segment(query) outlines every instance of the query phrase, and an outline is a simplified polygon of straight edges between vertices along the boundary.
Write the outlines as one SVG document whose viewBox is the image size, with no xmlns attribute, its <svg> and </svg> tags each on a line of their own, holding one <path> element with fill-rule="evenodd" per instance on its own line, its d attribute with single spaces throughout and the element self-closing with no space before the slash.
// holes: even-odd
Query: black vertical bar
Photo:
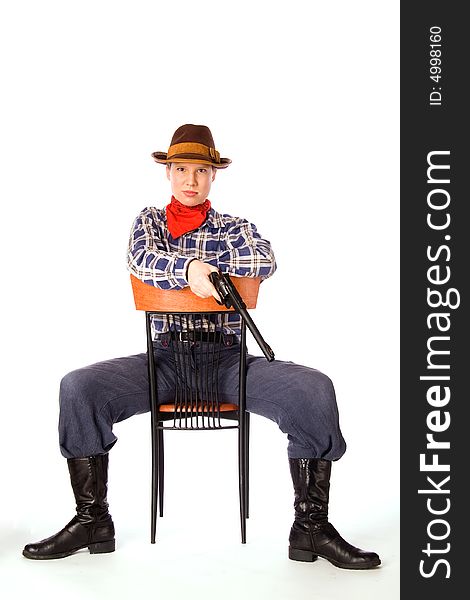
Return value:
<svg viewBox="0 0 470 600">
<path fill-rule="evenodd" d="M 197 395 L 194 383 L 192 359 L 192 342 L 186 341 L 188 342 L 183 342 L 183 346 L 185 353 L 185 359 L 187 383 L 189 394 L 189 400 L 190 428 L 194 429 L 194 422 L 193 409 Z M 185 329 L 186 333 L 190 334 L 190 315 L 186 314 L 185 313 L 184 318 Z M 197 426 L 197 413 L 196 415 L 196 428 Z M 188 413 L 188 408 L 186 411 L 186 416 Z"/>
<path fill-rule="evenodd" d="M 204 375 L 205 371 L 204 358 L 204 343 L 202 339 L 203 325 L 202 315 L 197 315 L 193 315 L 194 321 L 195 340 L 196 344 L 194 354 L 197 395 L 197 408 L 198 428 L 204 428 Z"/>
<path fill-rule="evenodd" d="M 218 357 L 219 357 L 215 343 L 211 344 L 211 380 L 210 384 L 211 394 L 211 422 L 210 427 L 215 429 L 218 425 L 218 422 L 216 421 L 218 412 L 218 363 Z M 212 318 L 215 319 L 214 328 L 214 335 L 217 330 L 219 315 L 218 314 Z"/>
<path fill-rule="evenodd" d="M 199 428 L 198 404 L 199 398 L 198 379 L 197 356 L 196 358 L 197 351 L 193 341 L 186 343 L 188 351 L 188 362 L 191 392 L 191 427 L 195 429 Z M 187 314 L 187 329 L 191 336 L 191 340 L 195 340 L 194 336 L 196 335 L 195 326 L 194 314 Z"/>
<path fill-rule="evenodd" d="M 158 435 L 158 469 L 159 491 L 159 509 L 160 517 L 163 517 L 164 499 L 164 429 L 159 427 L 159 423 L 156 430 Z"/>
<path fill-rule="evenodd" d="M 153 351 L 153 344 L 151 326 L 151 313 L 146 312 L 147 355 L 147 359 L 149 383 L 149 396 L 151 412 L 151 434 L 152 456 L 152 470 L 151 493 L 151 543 L 155 543 L 156 533 L 157 505 L 158 483 L 158 470 L 159 452 L 156 428 L 157 424 L 156 376 L 155 363 Z"/>
<path fill-rule="evenodd" d="M 194 353 L 193 342 L 185 342 L 187 361 L 188 377 L 188 381 L 190 392 L 190 404 L 191 426 L 192 429 L 197 429 L 198 427 L 197 405 L 198 399 L 197 380 L 194 368 L 195 363 L 193 359 Z M 193 315 L 187 314 L 186 317 L 186 330 L 190 335 L 194 335 L 194 330 Z M 197 411 L 194 413 L 194 408 Z"/>
<path fill-rule="evenodd" d="M 205 365 L 201 374 L 201 387 L 203 399 L 203 407 L 205 408 L 205 412 L 203 412 L 203 427 L 206 429 L 210 428 L 210 420 L 211 416 L 210 407 L 210 398 L 209 381 L 210 363 L 209 361 L 211 346 L 209 337 L 205 341 L 201 341 L 200 349 L 201 365 Z M 210 326 L 209 319 L 209 314 L 200 314 L 199 316 L 201 320 L 201 335 L 205 334 L 209 336 Z"/>
<path fill-rule="evenodd" d="M 428 0 L 424 2 L 401 2 L 401 272 L 401 590 L 403 598 L 450 599 L 463 597 L 459 589 L 467 589 L 466 543 L 468 531 L 467 486 L 468 392 L 466 378 L 468 367 L 468 220 L 466 216 L 468 200 L 468 110 L 465 91 L 468 69 L 468 20 L 464 3 Z"/>
<path fill-rule="evenodd" d="M 246 397 L 246 326 L 245 321 L 242 317 L 241 322 L 240 354 L 239 371 L 239 441 L 238 445 L 239 459 L 239 487 L 240 507 L 241 533 L 242 543 L 246 543 L 246 458 L 245 454 L 246 450 L 246 415 L 245 411 Z"/>
<path fill-rule="evenodd" d="M 215 340 L 213 346 L 214 350 L 213 355 L 215 358 L 213 364 L 213 378 L 214 400 L 213 425 L 214 428 L 218 428 L 221 426 L 220 409 L 219 380 L 219 370 L 221 347 L 223 341 L 221 337 L 216 345 Z M 217 324 L 220 327 L 219 331 L 221 335 L 223 330 L 224 315 L 220 313 L 217 313 L 217 321 L 215 325 L 215 331 L 217 331 Z"/>
<path fill-rule="evenodd" d="M 201 340 L 201 356 L 202 354 L 202 349 L 204 346 L 204 357 L 202 361 L 205 365 L 205 370 L 203 378 L 203 385 L 204 389 L 203 393 L 204 399 L 204 403 L 206 407 L 206 424 L 207 428 L 210 428 L 210 421 L 212 416 L 211 405 L 211 396 L 209 386 L 210 358 L 211 345 L 208 340 L 203 343 Z M 205 315 L 201 315 L 201 329 L 202 327 L 202 323 L 207 323 L 208 335 L 210 330 L 209 315 L 207 315 L 207 320 Z M 204 425 L 204 419 L 203 422 Z"/>
<path fill-rule="evenodd" d="M 184 428 L 188 428 L 188 399 L 190 404 L 192 400 L 191 389 L 191 379 L 188 380 L 188 364 L 187 366 L 188 359 L 186 351 L 187 349 L 187 342 L 177 338 L 177 353 L 180 358 L 181 370 L 181 380 L 183 392 L 184 406 L 180 407 L 184 421 Z M 182 334 L 187 332 L 187 319 L 185 319 L 185 315 L 178 314 L 179 325 L 178 329 Z M 179 425 L 182 426 L 182 418 Z"/>
<path fill-rule="evenodd" d="M 175 330 L 174 320 L 174 316 L 169 314 L 165 315 L 167 330 L 169 335 L 167 351 L 172 353 L 174 364 L 174 396 L 173 400 L 174 404 L 173 419 L 173 427 L 176 427 L 176 420 L 178 401 L 180 396 L 179 389 L 178 363 L 175 351 L 174 342 L 171 338 L 171 332 Z"/>
<path fill-rule="evenodd" d="M 246 471 L 245 482 L 246 480 L 245 492 L 246 518 L 249 519 L 249 455 L 250 433 L 250 413 L 246 411 L 245 416 L 246 422 L 245 445 L 245 467 Z"/>
</svg>

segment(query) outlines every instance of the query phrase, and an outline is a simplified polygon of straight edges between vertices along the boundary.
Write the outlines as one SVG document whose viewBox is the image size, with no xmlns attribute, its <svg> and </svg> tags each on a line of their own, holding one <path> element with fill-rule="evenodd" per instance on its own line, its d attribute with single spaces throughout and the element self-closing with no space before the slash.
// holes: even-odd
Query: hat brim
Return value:
<svg viewBox="0 0 470 600">
<path fill-rule="evenodd" d="M 227 168 L 232 161 L 228 158 L 220 158 L 220 163 L 213 162 L 207 159 L 206 157 L 195 154 L 183 154 L 172 156 L 171 160 L 167 160 L 167 152 L 153 152 L 151 155 L 155 161 L 160 164 L 175 163 L 184 163 L 207 164 L 219 169 Z"/>
</svg>

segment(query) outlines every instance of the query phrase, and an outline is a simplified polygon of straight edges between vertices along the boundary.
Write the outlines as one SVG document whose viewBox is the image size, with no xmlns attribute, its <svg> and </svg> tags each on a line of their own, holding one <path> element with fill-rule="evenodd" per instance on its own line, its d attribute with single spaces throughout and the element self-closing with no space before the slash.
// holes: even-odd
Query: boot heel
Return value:
<svg viewBox="0 0 470 600">
<path fill-rule="evenodd" d="M 88 546 L 90 554 L 106 553 L 115 552 L 115 540 L 110 540 L 110 541 L 94 543 Z"/>
<path fill-rule="evenodd" d="M 313 562 L 317 560 L 318 556 L 312 552 L 307 550 L 303 550 L 289 547 L 289 559 L 297 561 L 309 562 Z"/>
</svg>

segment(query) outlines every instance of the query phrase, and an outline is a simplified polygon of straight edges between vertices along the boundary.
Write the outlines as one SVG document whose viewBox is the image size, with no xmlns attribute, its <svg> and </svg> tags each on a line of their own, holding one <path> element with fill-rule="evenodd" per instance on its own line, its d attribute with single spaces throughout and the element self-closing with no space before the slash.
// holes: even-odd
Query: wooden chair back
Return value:
<svg viewBox="0 0 470 600">
<path fill-rule="evenodd" d="M 169 312 L 202 312 L 206 313 L 212 311 L 222 312 L 223 311 L 233 310 L 217 304 L 214 298 L 201 299 L 197 296 L 187 287 L 180 290 L 163 290 L 143 282 L 131 274 L 130 275 L 136 309 L 146 311 Z M 260 283 L 260 278 L 236 277 L 232 277 L 232 281 L 243 299 L 248 309 L 253 309 L 256 307 Z"/>
</svg>

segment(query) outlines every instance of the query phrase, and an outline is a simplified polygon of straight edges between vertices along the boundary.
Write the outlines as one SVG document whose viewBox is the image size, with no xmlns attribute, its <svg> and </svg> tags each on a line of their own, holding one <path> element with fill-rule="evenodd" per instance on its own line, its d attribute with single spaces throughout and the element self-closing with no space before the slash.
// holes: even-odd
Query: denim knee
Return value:
<svg viewBox="0 0 470 600">
<path fill-rule="evenodd" d="M 334 386 L 330 378 L 326 375 L 313 369 L 309 369 L 302 378 L 299 379 L 295 393 L 294 412 L 302 421 L 305 415 L 313 414 L 319 419 L 329 422 L 335 422 L 338 418 L 338 411 Z"/>
<path fill-rule="evenodd" d="M 59 400 L 60 404 L 59 421 L 59 441 L 61 453 L 67 458 L 103 453 L 109 450 L 117 439 L 112 433 L 110 417 L 102 411 L 102 399 L 97 391 L 93 379 L 93 373 L 82 367 L 65 375 L 60 382 L 60 391 Z"/>
<path fill-rule="evenodd" d="M 326 375 L 313 369 L 309 369 L 299 380 L 294 393 L 293 402 L 289 403 L 289 416 L 293 424 L 293 431 L 289 437 L 289 444 L 288 453 L 291 458 L 325 458 L 329 460 L 335 460 L 341 457 L 347 448 L 339 426 L 339 417 L 334 386 L 330 378 Z"/>
</svg>

